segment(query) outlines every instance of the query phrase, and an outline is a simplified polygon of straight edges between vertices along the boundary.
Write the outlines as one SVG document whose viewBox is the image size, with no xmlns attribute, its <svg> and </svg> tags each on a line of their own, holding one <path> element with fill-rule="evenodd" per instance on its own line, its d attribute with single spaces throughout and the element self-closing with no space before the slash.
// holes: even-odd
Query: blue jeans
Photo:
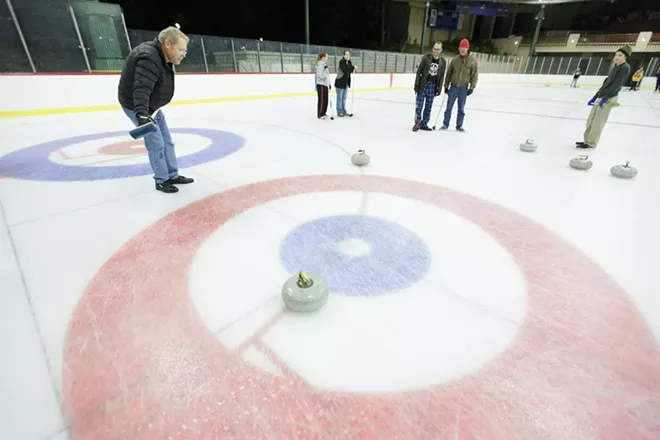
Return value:
<svg viewBox="0 0 660 440">
<path fill-rule="evenodd" d="M 427 126 L 430 119 L 431 115 L 432 108 L 435 97 L 435 91 L 436 87 L 434 82 L 427 82 L 424 87 L 423 92 L 420 94 L 416 95 L 416 122 L 421 121 L 420 127 Z M 422 118 L 422 107 L 424 111 Z"/>
<path fill-rule="evenodd" d="M 457 128 L 462 128 L 463 126 L 465 114 L 464 110 L 467 98 L 468 86 L 463 86 L 459 87 L 455 86 L 451 86 L 448 93 L 448 97 L 447 106 L 444 118 L 443 125 L 448 128 L 450 123 L 453 107 L 458 98 L 458 103 Z"/>
<path fill-rule="evenodd" d="M 342 88 L 335 87 L 336 92 L 337 96 L 337 115 L 345 115 L 347 114 L 346 105 L 347 94 L 347 90 L 346 88 L 342 89 Z"/>
<path fill-rule="evenodd" d="M 174 144 L 163 113 L 161 109 L 154 118 L 158 131 L 144 137 L 145 146 L 147 150 L 150 164 L 154 174 L 154 181 L 159 184 L 179 176 L 178 169 L 177 160 L 174 149 Z M 138 121 L 134 111 L 122 107 L 124 112 L 136 126 Z"/>
</svg>

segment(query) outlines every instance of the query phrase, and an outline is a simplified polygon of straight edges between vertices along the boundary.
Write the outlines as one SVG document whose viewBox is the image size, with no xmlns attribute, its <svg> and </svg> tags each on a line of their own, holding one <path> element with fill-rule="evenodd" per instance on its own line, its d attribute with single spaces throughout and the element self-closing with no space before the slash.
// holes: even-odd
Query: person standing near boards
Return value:
<svg viewBox="0 0 660 440">
<path fill-rule="evenodd" d="M 428 131 L 433 130 L 427 126 L 431 116 L 432 106 L 435 98 L 441 94 L 446 66 L 446 61 L 441 55 L 443 47 L 441 42 L 436 42 L 433 47 L 432 53 L 423 57 L 417 70 L 416 78 L 414 86 L 414 90 L 416 95 L 416 117 L 413 131 L 423 130 Z"/>
<path fill-rule="evenodd" d="M 574 72 L 574 76 L 571 84 L 571 88 L 577 88 L 577 86 L 579 79 L 581 75 L 581 68 L 578 67 L 576 71 Z"/>
<path fill-rule="evenodd" d="M 351 117 L 354 115 L 348 113 L 346 109 L 347 89 L 352 87 L 351 86 L 352 73 L 358 69 L 352 64 L 350 57 L 350 51 L 346 50 L 343 55 L 342 59 L 340 60 L 335 81 L 335 88 L 337 95 L 337 116 L 342 117 L 347 116 Z"/>
<path fill-rule="evenodd" d="M 478 80 L 478 67 L 476 59 L 468 53 L 470 45 L 468 39 L 463 39 L 459 45 L 459 54 L 450 63 L 447 70 L 447 74 L 445 82 L 445 92 L 448 96 L 447 106 L 443 123 L 441 130 L 447 130 L 450 124 L 453 106 L 458 99 L 458 110 L 456 130 L 460 132 L 464 132 L 463 126 L 465 114 L 464 110 L 467 99 L 475 90 Z"/>
<path fill-rule="evenodd" d="M 633 91 L 638 91 L 642 80 L 644 76 L 644 69 L 640 67 L 634 74 L 632 78 L 632 84 L 630 90 Z"/>
<path fill-rule="evenodd" d="M 327 63 L 328 59 L 328 55 L 324 52 L 320 52 L 317 57 L 316 72 L 317 103 L 317 119 L 327 119 L 327 111 L 328 105 L 330 84 L 329 75 L 329 71 Z"/>
</svg>

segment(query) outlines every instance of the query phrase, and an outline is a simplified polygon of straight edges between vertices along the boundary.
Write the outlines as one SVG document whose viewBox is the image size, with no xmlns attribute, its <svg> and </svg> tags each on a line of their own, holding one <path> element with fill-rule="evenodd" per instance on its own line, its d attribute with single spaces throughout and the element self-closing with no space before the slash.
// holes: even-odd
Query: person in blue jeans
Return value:
<svg viewBox="0 0 660 440">
<path fill-rule="evenodd" d="M 445 83 L 445 92 L 448 97 L 448 101 L 443 123 L 441 130 L 447 130 L 450 124 L 454 105 L 458 100 L 458 110 L 456 127 L 457 131 L 464 132 L 465 105 L 468 97 L 473 93 L 478 81 L 478 68 L 476 59 L 468 53 L 469 47 L 469 40 L 463 39 L 459 45 L 459 54 L 449 64 L 447 71 Z"/>
<path fill-rule="evenodd" d="M 347 89 L 351 88 L 352 72 L 357 71 L 357 67 L 353 65 L 350 59 L 350 51 L 345 51 L 341 60 L 340 60 L 335 81 L 335 88 L 337 95 L 337 117 L 343 117 L 347 116 L 352 117 L 353 113 L 348 113 L 346 109 Z"/>
<path fill-rule="evenodd" d="M 170 102 L 174 94 L 174 72 L 173 65 L 179 65 L 186 56 L 189 38 L 177 28 L 172 26 L 161 31 L 156 39 L 139 44 L 129 53 L 122 70 L 118 88 L 118 100 L 125 114 L 138 127 L 151 123 L 157 127 L 157 131 L 144 137 L 145 146 L 147 150 L 150 164 L 153 171 L 156 189 L 166 193 L 176 193 L 179 189 L 174 185 L 193 183 L 193 179 L 179 175 L 174 145 L 164 116 L 161 109 Z"/>
<path fill-rule="evenodd" d="M 157 189 L 162 190 L 160 187 L 166 186 L 171 182 L 181 181 L 177 183 L 191 183 L 192 179 L 179 176 L 178 169 L 177 159 L 174 148 L 174 144 L 163 113 L 160 109 L 152 119 L 157 128 L 157 131 L 144 137 L 144 141 L 151 167 L 154 172 L 154 179 L 157 185 Z M 122 106 L 123 111 L 136 126 L 141 125 L 138 117 L 134 111 Z M 170 185 L 170 191 L 165 190 L 165 192 L 172 192 L 171 188 L 177 189 Z"/>
</svg>

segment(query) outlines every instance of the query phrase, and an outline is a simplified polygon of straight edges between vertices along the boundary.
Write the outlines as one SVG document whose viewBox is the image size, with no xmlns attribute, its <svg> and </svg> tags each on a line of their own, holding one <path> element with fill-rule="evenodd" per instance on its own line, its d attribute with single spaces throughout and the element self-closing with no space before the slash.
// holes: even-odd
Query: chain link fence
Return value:
<svg viewBox="0 0 660 440">
<path fill-rule="evenodd" d="M 73 1 L 69 3 L 47 1 L 37 10 L 15 0 L 0 1 L 0 37 L 3 43 L 0 49 L 0 71 L 7 72 L 114 72 L 121 70 L 124 60 L 132 48 L 143 42 L 155 39 L 159 32 L 126 28 L 124 17 L 120 6 L 108 3 Z M 353 63 L 362 73 L 414 73 L 420 61 L 420 54 L 371 51 L 355 48 L 312 45 L 189 34 L 188 56 L 176 70 L 180 72 L 260 72 L 265 73 L 314 72 L 318 52 L 328 53 L 330 70 L 334 73 L 345 50 L 350 50 Z M 596 56 L 586 58 L 553 54 L 524 57 L 473 53 L 478 61 L 480 73 L 562 75 L 572 75 L 579 66 L 582 75 L 605 76 L 613 65 L 613 55 Z M 660 56 L 649 58 L 645 64 L 646 76 L 655 76 L 660 70 Z"/>
</svg>

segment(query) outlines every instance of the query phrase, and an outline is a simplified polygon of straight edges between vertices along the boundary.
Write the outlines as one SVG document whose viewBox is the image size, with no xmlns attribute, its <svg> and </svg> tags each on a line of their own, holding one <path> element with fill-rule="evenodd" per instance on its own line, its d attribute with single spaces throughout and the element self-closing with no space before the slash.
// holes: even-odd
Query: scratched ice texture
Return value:
<svg viewBox="0 0 660 440">
<path fill-rule="evenodd" d="M 194 131 L 199 128 L 225 131 L 238 149 L 211 162 L 181 167 L 197 181 L 173 196 L 154 192 L 150 175 L 139 176 L 147 158 L 122 136 L 59 149 L 47 157 L 63 166 L 89 166 L 78 177 L 52 182 L 41 158 L 18 155 L 24 147 L 95 133 L 126 131 L 123 116 L 110 113 L 49 117 L 1 121 L 5 139 L 0 147 L 1 265 L 3 282 L 2 333 L 2 393 L 5 397 L 0 416 L 0 432 L 5 439 L 47 439 L 422 440 L 657 440 L 660 436 L 660 318 L 657 300 L 660 213 L 650 201 L 657 199 L 660 151 L 648 141 L 660 133 L 660 101 L 649 92 L 623 93 L 622 106 L 613 112 L 589 173 L 567 167 L 584 127 L 592 90 L 484 84 L 469 98 L 464 132 L 411 133 L 412 93 L 403 91 L 358 94 L 354 119 L 317 122 L 313 99 L 299 98 L 175 107 L 166 113 L 181 155 L 196 155 L 209 144 Z M 333 288 L 328 304 L 316 314 L 302 315 L 285 310 L 278 293 L 283 282 L 301 268 L 322 274 Z M 629 160 L 641 170 L 636 180 L 624 181 L 609 176 L 609 167 Z M 373 158 L 368 167 L 354 168 L 349 156 L 362 148 Z M 529 137 L 540 145 L 536 153 L 522 153 L 517 146 Z M 106 167 L 98 180 L 88 180 L 96 168 Z M 114 165 L 132 166 L 124 175 Z"/>
</svg>

